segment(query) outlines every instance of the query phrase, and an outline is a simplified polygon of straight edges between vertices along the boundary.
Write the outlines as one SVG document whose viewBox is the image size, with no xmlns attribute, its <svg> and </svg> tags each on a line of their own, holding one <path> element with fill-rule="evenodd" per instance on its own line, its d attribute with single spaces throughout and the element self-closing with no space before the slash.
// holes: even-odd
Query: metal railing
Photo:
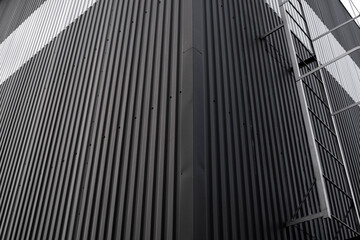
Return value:
<svg viewBox="0 0 360 240">
<path fill-rule="evenodd" d="M 340 228 L 344 227 L 359 236 L 360 234 L 356 229 L 360 223 L 360 219 L 358 210 L 352 185 L 350 180 L 349 173 L 342 146 L 339 137 L 339 133 L 335 119 L 335 115 L 359 105 L 360 102 L 350 105 L 338 111 L 334 112 L 330 100 L 327 84 L 323 72 L 324 68 L 356 51 L 360 50 L 360 46 L 356 47 L 337 57 L 323 64 L 317 60 L 313 43 L 321 38 L 346 25 L 356 20 L 360 15 L 353 18 L 314 38 L 310 38 L 310 33 L 301 0 L 286 0 L 279 3 L 280 13 L 283 23 L 261 36 L 260 39 L 265 39 L 281 29 L 284 29 L 288 48 L 289 48 L 290 58 L 299 96 L 311 156 L 315 179 L 297 208 L 293 217 L 287 222 L 287 226 L 291 226 L 297 224 L 319 218 L 329 218 L 339 223 Z M 351 202 L 350 207 L 344 207 L 344 215 L 348 216 L 349 212 L 352 211 L 357 227 L 350 226 L 343 217 L 337 215 L 338 209 L 332 209 L 334 196 L 328 197 L 335 193 L 333 189 L 330 190 L 329 184 L 337 191 L 336 194 L 342 195 Z M 297 216 L 301 207 L 304 203 L 309 194 L 316 186 L 320 208 L 320 212 L 313 213 L 309 215 L 301 217 Z M 331 171 L 344 171 L 346 174 L 336 177 L 341 179 L 345 186 L 340 186 L 332 177 L 327 175 L 324 171 L 324 165 L 320 155 L 320 149 L 330 155 L 336 165 L 335 170 L 331 169 Z M 331 119 L 329 123 L 322 121 L 321 117 L 309 105 L 305 89 L 310 89 L 315 97 L 319 98 Z M 316 118 L 335 140 L 334 151 L 330 151 L 322 140 L 318 138 L 316 131 L 316 124 L 311 116 Z M 301 37 L 297 37 L 300 41 L 305 37 L 310 43 L 304 43 L 312 59 L 309 61 L 300 57 L 296 48 L 294 41 L 298 34 L 294 32 L 295 27 L 299 29 Z M 326 98 L 326 102 L 304 81 L 310 77 L 314 78 L 322 83 Z M 300 66 L 306 68 L 306 72 L 300 70 Z M 309 67 L 309 62 L 314 62 L 317 64 L 312 64 Z M 294 9 L 294 11 L 289 10 L 289 8 Z"/>
</svg>

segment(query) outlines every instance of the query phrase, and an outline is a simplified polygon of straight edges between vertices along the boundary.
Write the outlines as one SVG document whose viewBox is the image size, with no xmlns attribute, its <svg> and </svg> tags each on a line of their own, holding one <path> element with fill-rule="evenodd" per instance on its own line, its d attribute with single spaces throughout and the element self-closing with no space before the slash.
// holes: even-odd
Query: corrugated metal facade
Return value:
<svg viewBox="0 0 360 240">
<path fill-rule="evenodd" d="M 294 77 L 291 72 L 291 66 L 285 38 L 282 29 L 263 42 L 258 37 L 281 23 L 276 13 L 262 1 L 201 1 L 195 23 L 202 32 L 198 38 L 198 56 L 196 66 L 200 66 L 199 75 L 200 83 L 195 83 L 195 106 L 199 102 L 195 115 L 195 188 L 195 210 L 201 208 L 195 216 L 195 240 L 205 235 L 208 239 L 344 239 L 354 236 L 352 232 L 332 221 L 319 219 L 291 227 L 285 227 L 285 223 L 292 218 L 303 199 L 307 200 L 301 207 L 298 215 L 303 216 L 320 211 L 316 191 L 311 191 L 309 197 L 304 198 L 314 181 L 313 171 Z M 332 159 L 334 155 L 339 157 L 339 150 L 334 143 L 331 118 L 322 83 L 313 78 L 306 79 L 306 93 L 310 108 L 322 118 L 312 118 L 316 134 L 322 146 L 321 159 L 327 173 L 338 185 L 344 186 L 345 173 L 340 171 Z M 335 213 L 342 216 L 351 227 L 356 226 L 354 216 L 346 217 L 346 212 L 349 208 L 349 201 L 336 189 L 328 184 L 330 190 L 331 206 Z M 358 138 L 356 131 L 348 128 L 347 155 L 352 154 L 348 149 L 359 149 L 359 141 L 349 142 Z M 296 47 L 301 54 L 306 54 L 306 49 L 299 42 Z M 357 155 L 352 155 L 353 165 L 359 166 Z M 359 176 L 358 171 L 352 171 L 353 180 Z M 329 1 L 317 1 L 326 6 Z M 346 14 L 341 10 L 336 14 Z M 325 123 L 330 124 L 330 128 L 326 128 Z M 342 90 L 338 85 L 337 93 Z M 338 83 L 332 79 L 332 84 Z M 353 183 L 358 186 L 356 179 Z"/>
<path fill-rule="evenodd" d="M 47 0 L 29 0 L 25 1 L 19 0 L 8 1 L 2 0 L 4 1 L 0 1 L 0 43 L 10 34 L 28 17 L 43 3 Z"/>
<path fill-rule="evenodd" d="M 180 1 L 129 1 L 103 0 L 98 2 L 6 81 L 1 87 L 1 239 L 102 239 L 114 237 L 121 239 L 173 239 L 177 236 L 186 239 L 191 230 L 185 227 L 192 222 L 180 216 L 191 210 L 187 202 L 180 199 L 179 190 L 190 188 L 184 182 L 192 182 L 186 165 L 187 155 L 191 153 L 191 122 L 186 111 L 192 113 L 192 107 L 187 103 L 192 97 L 191 85 L 182 82 L 182 65 L 181 6 Z M 187 181 L 182 181 L 181 173 Z"/>
<path fill-rule="evenodd" d="M 330 29 L 335 27 L 352 18 L 343 6 L 341 2 L 336 0 L 324 1 L 306 0 L 310 6 L 323 21 L 324 24 Z M 360 34 L 359 27 L 354 21 L 332 33 L 336 38 L 347 51 L 354 47 L 359 45 L 360 38 Z M 360 62 L 360 52 L 355 52 L 357 53 L 351 54 L 352 58 L 356 61 L 359 66 Z"/>
<path fill-rule="evenodd" d="M 274 41 L 268 43 L 260 41 L 259 37 L 280 22 L 275 14 L 263 1 L 225 1 L 220 4 L 216 1 L 203 1 L 203 47 L 205 56 L 202 60 L 205 74 L 201 87 L 195 88 L 195 96 L 201 96 L 196 93 L 203 90 L 203 112 L 197 116 L 202 122 L 203 129 L 194 128 L 206 136 L 199 156 L 205 167 L 204 180 L 205 195 L 199 197 L 205 202 L 207 222 L 196 221 L 195 230 L 202 230 L 199 235 L 206 234 L 208 239 L 276 239 L 307 238 L 306 233 L 297 229 L 285 229 L 285 222 L 290 219 L 314 178 L 310 158 L 295 82 L 289 71 L 289 60 L 287 56 L 285 38 L 282 32 L 274 33 Z M 314 195 L 307 211 L 316 210 L 316 204 Z M 315 222 L 313 229 L 321 230 L 320 221 Z M 194 172 L 202 170 L 195 168 Z"/>
<path fill-rule="evenodd" d="M 360 164 L 359 166 L 360 158 L 360 140 L 359 127 L 360 120 L 359 116 L 360 112 L 360 107 L 356 107 L 338 115 L 336 119 L 341 133 L 340 137 L 343 144 L 346 159 L 349 165 L 350 174 L 354 189 L 358 206 L 360 206 Z M 350 18 L 349 13 L 344 9 L 339 1 L 332 1 L 328 2 L 308 0 L 309 5 L 313 8 L 316 13 L 321 16 L 324 22 L 328 27 L 330 29 L 344 22 Z M 354 23 L 351 23 L 333 33 L 336 38 L 347 51 L 354 47 L 359 45 L 360 35 L 359 26 Z M 334 105 L 336 109 L 340 109 L 351 104 L 355 101 L 328 75 L 327 79 L 329 80 L 330 86 L 330 95 L 332 104 Z M 351 55 L 352 59 L 360 66 L 360 56 L 359 52 L 356 52 Z M 340 95 L 342 98 L 338 99 Z"/>
<path fill-rule="evenodd" d="M 262 0 L 174 0 L 170 1 L 112 0 L 100 0 L 0 86 L 0 219 L 0 239 L 257 239 L 345 239 L 354 235 L 350 231 L 340 228 L 334 221 L 319 219 L 288 228 L 284 224 L 292 218 L 314 179 L 309 150 L 295 82 L 291 72 L 284 34 L 281 30 L 265 41 L 258 39 L 261 35 L 281 22 L 275 12 Z M 360 108 L 355 108 L 338 116 L 346 158 L 351 166 L 351 176 L 360 200 L 360 177 Z M 2 41 L 44 1 L 18 1 L 2 0 L 0 6 L 0 40 Z M 310 79 L 308 97 L 312 107 L 328 122 L 329 113 L 321 84 Z M 320 211 L 315 189 L 298 212 L 303 216 Z M 321 122 L 317 130 L 325 145 L 338 151 L 328 136 L 329 129 L 322 129 Z M 332 98 L 344 90 L 328 75 L 333 90 L 331 94 Z M 333 200 L 340 208 L 346 203 L 333 193 Z M 300 43 L 296 46 L 302 54 L 307 55 L 306 49 Z M 327 0 L 318 1 L 327 7 Z M 348 49 L 344 39 L 339 41 Z M 343 8 L 337 14 L 346 14 Z"/>
</svg>

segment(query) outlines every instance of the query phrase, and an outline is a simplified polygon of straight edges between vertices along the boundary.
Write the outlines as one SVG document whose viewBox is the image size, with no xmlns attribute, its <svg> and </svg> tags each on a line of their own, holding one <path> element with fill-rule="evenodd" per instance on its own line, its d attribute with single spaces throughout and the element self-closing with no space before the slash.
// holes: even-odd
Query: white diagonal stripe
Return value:
<svg viewBox="0 0 360 240">
<path fill-rule="evenodd" d="M 90 7 L 99 0 L 49 0 L 45 2 L 11 34 L 0 44 L 0 84 L 13 74 L 24 64 L 34 56 L 38 52 L 49 43 L 67 27 L 86 11 Z"/>
<path fill-rule="evenodd" d="M 342 59 L 331 65 L 326 68 L 327 70 L 346 91 L 353 99 L 356 102 L 360 101 L 360 68 L 349 55 Z M 346 52 L 342 45 L 338 41 L 333 34 L 328 34 L 328 35 L 314 43 L 316 54 L 321 63 L 325 63 Z M 302 0 L 302 3 L 307 21 L 309 27 L 310 35 L 314 38 L 330 30 L 328 28 L 305 0 Z M 278 0 L 264 0 L 278 15 L 280 18 L 280 11 L 278 5 Z M 298 36 L 306 46 L 307 43 L 301 35 Z M 294 34 L 298 34 L 295 30 Z"/>
</svg>

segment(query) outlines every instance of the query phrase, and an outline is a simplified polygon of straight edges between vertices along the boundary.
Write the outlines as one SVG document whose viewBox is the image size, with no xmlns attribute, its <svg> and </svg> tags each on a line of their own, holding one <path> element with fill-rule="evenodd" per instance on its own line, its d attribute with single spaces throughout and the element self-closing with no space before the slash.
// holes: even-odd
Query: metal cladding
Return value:
<svg viewBox="0 0 360 240">
<path fill-rule="evenodd" d="M 191 88 L 182 83 L 182 71 L 181 6 L 179 1 L 133 1 L 101 0 L 92 7 L 1 85 L 1 239 L 115 239 L 172 239 L 179 238 L 186 239 L 191 230 L 187 225 L 192 223 L 183 216 L 191 209 L 186 199 L 181 199 L 180 190 L 191 189 L 191 177 L 186 161 L 191 160 L 191 139 L 189 118 L 181 118 L 188 111 L 192 112 L 187 100 L 192 96 Z"/>
<path fill-rule="evenodd" d="M 316 191 L 312 191 L 306 196 L 314 181 L 313 168 L 311 164 L 302 115 L 297 92 L 283 30 L 279 30 L 265 41 L 260 41 L 259 37 L 282 23 L 277 14 L 263 1 L 202 1 L 197 7 L 195 21 L 196 29 L 201 29 L 196 40 L 195 75 L 194 93 L 195 100 L 194 147 L 195 221 L 195 240 L 205 235 L 207 239 L 344 239 L 354 236 L 351 231 L 331 220 L 319 219 L 285 228 L 285 223 L 297 215 L 306 216 L 312 213 L 320 212 Z M 333 156 L 338 156 L 339 150 L 335 145 L 332 136 L 331 116 L 327 104 L 322 83 L 311 77 L 305 80 L 307 98 L 310 107 L 320 118 L 313 118 L 316 136 L 323 147 L 321 151 L 321 159 L 326 168 L 327 173 L 340 185 L 343 174 L 332 160 Z M 347 217 L 346 210 L 350 208 L 349 203 L 335 187 L 329 186 L 330 190 L 331 206 L 335 214 L 346 217 L 349 225 L 356 226 L 354 216 Z M 296 47 L 300 53 L 306 54 L 305 47 L 299 42 Z M 358 142 L 349 142 L 348 148 L 359 148 Z M 357 131 L 350 129 L 347 133 L 356 138 Z M 359 175 L 356 170 L 351 173 L 354 180 Z M 336 86 L 339 94 L 343 91 L 340 86 Z M 354 154 L 354 165 L 359 165 Z M 325 5 L 329 1 L 320 1 Z M 333 78 L 331 84 L 337 84 Z M 344 10 L 337 14 L 345 14 Z M 331 128 L 325 128 L 329 123 Z M 353 181 L 354 186 L 359 182 Z"/>
<path fill-rule="evenodd" d="M 306 0 L 310 6 L 317 14 L 323 21 L 324 24 L 328 26 L 329 30 L 340 24 L 350 19 L 351 17 L 350 15 L 342 5 L 341 1 L 326 1 Z M 360 36 L 359 27 L 354 21 L 336 31 L 333 34 L 336 38 L 346 50 L 349 50 L 355 46 L 359 45 Z M 351 56 L 357 63 L 359 66 L 360 62 L 360 53 L 356 53 Z"/>
<path fill-rule="evenodd" d="M 355 235 L 330 219 L 317 219 L 289 227 L 285 224 L 296 215 L 303 216 L 320 210 L 316 189 L 303 201 L 309 187 L 313 184 L 314 176 L 303 118 L 283 30 L 278 31 L 265 41 L 260 39 L 261 35 L 281 23 L 281 19 L 264 0 L 155 0 L 99 0 L 24 64 L 0 85 L 0 239 L 250 239 L 347 239 Z M 336 117 L 357 200 L 360 201 L 360 108 L 356 107 L 340 114 Z M 331 128 L 324 128 L 321 123 L 331 118 L 321 83 L 310 77 L 306 80 L 309 105 L 322 119 L 312 119 L 316 124 L 316 133 L 324 146 L 322 158 L 331 176 L 341 184 L 341 173 L 330 163 L 331 154 L 339 151 L 331 137 Z M 57 0 L 1 0 L 0 5 L 0 42 L 4 41 L 45 2 Z M 352 99 L 330 73 L 326 72 L 332 104 L 353 103 Z M 343 35 L 335 36 L 346 49 L 350 49 L 357 34 L 344 31 Z M 330 195 L 334 209 L 340 213 L 348 203 L 336 192 Z M 328 0 L 320 0 L 321 9 L 335 9 L 338 16 L 346 18 L 348 13 L 339 5 L 328 6 Z M 295 46 L 304 58 L 309 52 L 299 40 Z M 327 14 L 322 20 L 330 29 L 333 23 Z M 356 225 L 354 217 L 349 216 L 348 225 Z M 312 0 L 306 1 L 318 13 Z M 47 19 L 39 19 L 39 25 Z"/>
<path fill-rule="evenodd" d="M 2 0 L 0 3 L 0 42 L 4 41 L 5 38 L 12 32 L 42 4 L 47 0 L 25 0 L 27 1 L 20 0 L 16 0 L 10 1 Z"/>
</svg>

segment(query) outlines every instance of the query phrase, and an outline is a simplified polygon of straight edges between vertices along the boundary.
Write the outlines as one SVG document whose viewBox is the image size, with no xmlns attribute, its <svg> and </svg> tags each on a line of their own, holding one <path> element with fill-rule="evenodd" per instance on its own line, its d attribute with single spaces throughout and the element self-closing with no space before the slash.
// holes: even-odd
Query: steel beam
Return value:
<svg viewBox="0 0 360 240">
<path fill-rule="evenodd" d="M 357 16 L 339 25 L 324 33 L 313 39 L 312 40 L 313 42 L 318 40 L 323 37 L 327 35 L 344 26 L 354 21 L 358 18 L 360 17 L 360 15 L 357 15 Z"/>
<path fill-rule="evenodd" d="M 296 225 L 302 223 L 316 219 L 321 218 L 329 218 L 328 213 L 325 211 L 324 211 L 317 213 L 313 214 L 303 217 L 291 220 L 286 223 L 286 227 Z"/>
<path fill-rule="evenodd" d="M 274 28 L 259 38 L 262 40 L 264 39 L 275 32 L 284 27 L 284 24 L 282 24 Z"/>
<path fill-rule="evenodd" d="M 358 102 L 357 102 L 342 109 L 331 114 L 334 116 L 335 116 L 343 112 L 353 108 L 357 106 L 360 106 L 360 101 Z"/>
<path fill-rule="evenodd" d="M 296 80 L 297 81 L 299 81 L 304 78 L 309 76 L 322 69 L 333 63 L 334 63 L 339 60 L 351 54 L 356 51 L 360 50 L 360 46 L 358 46 L 337 57 L 322 65 L 307 73 L 303 75 L 298 77 Z"/>
<path fill-rule="evenodd" d="M 297 87 L 303 118 L 309 146 L 316 183 L 318 195 L 322 216 L 331 218 L 331 212 L 330 205 L 325 183 L 323 176 L 323 172 L 320 160 L 319 152 L 317 146 L 315 139 L 315 134 L 312 125 L 310 114 L 308 110 L 309 107 L 306 98 L 304 86 L 302 81 L 297 81 Z M 280 11 L 284 26 L 285 32 L 286 37 L 294 72 L 295 80 L 301 78 L 301 75 L 296 55 L 296 51 L 294 43 L 292 39 L 292 33 L 287 21 L 287 14 L 283 6 L 286 1 L 280 6 Z"/>
</svg>

